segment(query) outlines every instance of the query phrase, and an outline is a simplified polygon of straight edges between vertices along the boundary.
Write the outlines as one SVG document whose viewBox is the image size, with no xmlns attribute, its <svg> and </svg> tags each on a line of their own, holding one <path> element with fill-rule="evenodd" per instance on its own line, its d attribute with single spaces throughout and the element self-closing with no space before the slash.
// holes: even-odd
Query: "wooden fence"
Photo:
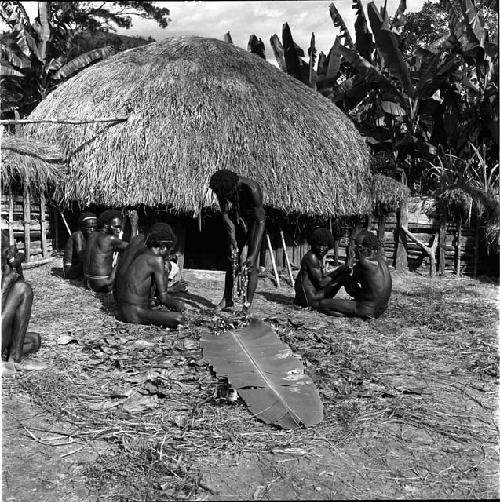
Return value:
<svg viewBox="0 0 500 502">
<path fill-rule="evenodd" d="M 24 250 L 25 258 L 25 263 L 36 262 L 49 259 L 53 249 L 50 237 L 51 224 L 48 220 L 46 199 L 44 194 L 32 194 L 26 189 L 23 195 L 9 193 L 1 195 L 1 229 L 8 229 L 10 245 L 16 243 L 19 250 Z"/>
<path fill-rule="evenodd" d="M 405 214 L 390 213 L 379 217 L 372 217 L 363 225 L 356 227 L 346 225 L 342 227 L 341 234 L 336 236 L 334 247 L 328 254 L 326 258 L 327 265 L 352 262 L 354 258 L 350 239 L 359 229 L 366 228 L 375 233 L 383 243 L 386 259 L 395 269 L 424 270 L 429 269 L 429 258 L 419 246 L 405 237 L 398 227 L 402 224 L 426 245 L 430 245 L 433 239 L 442 234 L 437 252 L 439 273 L 477 276 L 476 275 L 489 272 L 483 267 L 488 258 L 484 236 L 484 229 L 473 220 L 468 222 L 448 222 L 442 227 L 436 214 L 434 199 L 427 197 L 415 197 L 409 199 Z M 288 257 L 294 268 L 298 268 L 302 257 L 309 248 L 305 234 L 298 235 L 289 230 L 284 232 Z M 268 229 L 272 244 L 275 261 L 278 267 L 286 267 L 283 245 L 277 228 L 272 224 Z M 270 266 L 270 253 L 264 241 L 260 264 Z"/>
</svg>

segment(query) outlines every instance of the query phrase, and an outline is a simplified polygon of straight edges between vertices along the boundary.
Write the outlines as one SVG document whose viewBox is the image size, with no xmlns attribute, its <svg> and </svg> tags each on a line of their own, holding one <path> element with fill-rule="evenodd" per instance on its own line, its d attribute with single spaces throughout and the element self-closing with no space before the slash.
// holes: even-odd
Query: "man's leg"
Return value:
<svg viewBox="0 0 500 502">
<path fill-rule="evenodd" d="M 24 282 L 17 282 L 12 288 L 2 310 L 2 353 L 6 348 L 8 351 L 8 360 L 12 360 L 18 364 L 22 358 L 26 332 L 31 314 L 31 309 L 33 297 L 33 293 L 30 285 Z"/>
<path fill-rule="evenodd" d="M 350 317 L 356 314 L 356 300 L 335 299 L 330 298 L 319 301 L 318 305 L 313 308 L 325 314 L 330 316 L 341 317 Z"/>
<path fill-rule="evenodd" d="M 225 277 L 224 286 L 224 294 L 223 298 L 219 304 L 217 305 L 217 309 L 231 308 L 234 306 L 233 295 L 234 278 L 233 275 L 233 260 L 231 255 L 229 251 L 229 256 L 227 262 Z"/>
<path fill-rule="evenodd" d="M 256 224 L 254 224 L 249 235 L 247 256 L 252 256 L 253 258 L 249 265 L 247 272 L 248 276 L 247 289 L 246 302 L 251 304 L 253 301 L 258 281 L 258 270 L 259 272 L 258 264 L 260 257 L 260 252 L 263 236 L 257 237 Z M 243 310 L 246 313 L 250 307 L 244 307 Z"/>
<path fill-rule="evenodd" d="M 125 304 L 120 304 L 119 309 L 120 318 L 124 322 L 159 326 L 173 329 L 177 328 L 179 324 L 184 324 L 186 321 L 183 314 L 175 312 L 168 312 L 157 310 L 153 310 L 148 308 L 135 305 Z"/>
<path fill-rule="evenodd" d="M 69 279 L 82 279 L 83 277 L 83 266 L 81 263 L 74 265 L 72 265 L 69 267 L 65 266 L 64 269 L 64 278 Z"/>
</svg>

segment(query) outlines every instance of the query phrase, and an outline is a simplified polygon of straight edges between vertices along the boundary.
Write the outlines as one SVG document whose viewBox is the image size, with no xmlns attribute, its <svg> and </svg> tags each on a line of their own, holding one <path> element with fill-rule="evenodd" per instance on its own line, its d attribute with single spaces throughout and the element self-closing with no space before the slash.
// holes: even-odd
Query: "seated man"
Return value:
<svg viewBox="0 0 500 502">
<path fill-rule="evenodd" d="M 323 260 L 328 250 L 333 247 L 333 237 L 330 231 L 324 228 L 319 228 L 312 232 L 309 238 L 309 242 L 311 249 L 302 257 L 300 270 L 295 281 L 295 297 L 294 304 L 303 307 L 311 307 L 317 309 L 321 300 L 332 297 L 337 293 L 343 284 L 343 281 L 351 274 L 351 268 L 344 265 L 337 268 L 332 272 L 325 275 L 323 265 Z"/>
<path fill-rule="evenodd" d="M 319 311 L 332 316 L 354 316 L 362 318 L 378 318 L 387 308 L 392 289 L 392 279 L 387 265 L 384 258 L 380 252 L 380 243 L 375 234 L 367 231 L 362 231 L 355 238 L 355 252 L 357 261 L 353 268 L 352 274 L 341 271 L 336 270 L 331 274 L 339 274 L 333 286 L 325 289 L 322 298 L 313 299 L 310 306 Z M 333 298 L 343 284 L 346 292 L 355 299 L 351 300 Z"/>
<path fill-rule="evenodd" d="M 91 233 L 87 241 L 87 248 L 85 253 L 84 270 L 84 276 L 87 287 L 97 292 L 109 292 L 114 282 L 116 268 L 113 265 L 113 254 L 117 251 L 122 251 L 127 248 L 128 244 L 117 237 L 121 233 L 122 223 L 122 216 L 120 211 L 112 209 L 107 209 L 99 216 L 98 223 L 102 228 L 98 231 Z"/>
<path fill-rule="evenodd" d="M 2 361 L 7 360 L 14 369 L 43 369 L 47 366 L 35 361 L 28 363 L 22 360 L 23 356 L 39 350 L 41 343 L 40 334 L 26 331 L 30 319 L 33 293 L 30 285 L 24 281 L 17 271 L 20 266 L 20 257 L 13 254 L 12 248 L 9 244 L 9 236 L 2 231 L 1 255 L 2 277 L 1 283 L 2 295 Z M 8 369 L 4 365 L 3 370 Z"/>
<path fill-rule="evenodd" d="M 184 309 L 183 304 L 171 298 L 167 292 L 167 283 L 168 277 L 165 271 L 165 259 L 169 256 L 176 239 L 169 225 L 162 223 L 157 223 L 150 229 L 143 245 L 138 238 L 134 243 L 134 247 L 126 251 L 122 257 L 117 274 L 115 297 L 118 304 L 119 317 L 123 322 L 132 323 L 150 324 L 163 327 L 174 328 L 186 321 L 181 313 Z M 160 310 L 154 310 L 149 307 L 150 294 L 153 281 L 155 285 L 159 302 L 178 312 L 167 312 Z"/>
<path fill-rule="evenodd" d="M 87 245 L 87 241 L 91 233 L 93 233 L 97 226 L 97 217 L 94 213 L 84 212 L 79 216 L 78 221 L 79 230 L 73 232 L 66 243 L 64 253 L 64 277 L 68 279 L 83 279 L 83 269 L 85 252 Z"/>
</svg>

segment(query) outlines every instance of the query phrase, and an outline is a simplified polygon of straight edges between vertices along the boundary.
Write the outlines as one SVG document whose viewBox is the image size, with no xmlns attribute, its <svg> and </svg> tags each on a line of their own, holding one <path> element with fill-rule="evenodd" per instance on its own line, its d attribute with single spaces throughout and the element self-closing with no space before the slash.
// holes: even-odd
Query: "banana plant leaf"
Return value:
<svg viewBox="0 0 500 502">
<path fill-rule="evenodd" d="M 66 78 L 72 75 L 76 72 L 94 62 L 107 57 L 115 53 L 115 49 L 111 46 L 106 46 L 106 47 L 95 49 L 81 55 L 72 60 L 57 71 L 54 75 L 54 79 Z"/>
<path fill-rule="evenodd" d="M 279 38 L 276 34 L 273 34 L 270 39 L 270 43 L 276 60 L 278 63 L 279 67 L 282 71 L 286 71 L 286 66 L 284 56 L 284 51 L 283 47 Z"/>
<path fill-rule="evenodd" d="M 323 406 L 317 389 L 312 381 L 304 372 L 303 364 L 294 356 L 290 348 L 278 338 L 269 325 L 259 320 L 252 320 L 248 326 L 219 335 L 204 334 L 200 341 L 204 356 L 219 377 L 225 377 L 246 403 L 251 412 L 266 423 L 274 424 L 286 429 L 293 429 L 302 425 L 309 426 L 315 425 L 323 420 Z"/>
<path fill-rule="evenodd" d="M 352 9 L 356 10 L 355 30 L 356 36 L 356 49 L 363 58 L 370 62 L 371 62 L 371 55 L 374 48 L 373 38 L 372 34 L 368 31 L 367 20 L 363 8 L 363 6 L 360 0 L 353 0 Z"/>
<path fill-rule="evenodd" d="M 413 97 L 414 90 L 412 84 L 408 67 L 401 54 L 396 36 L 384 20 L 373 2 L 370 2 L 367 7 L 368 16 L 374 37 L 377 50 L 381 57 L 390 74 L 401 82 L 403 89 L 407 92 L 410 97 Z"/>
<path fill-rule="evenodd" d="M 338 11 L 332 2 L 329 7 L 330 16 L 333 22 L 334 26 L 339 28 L 341 33 L 340 36 L 344 38 L 344 45 L 350 48 L 354 47 L 353 46 L 353 41 L 348 29 L 342 17 Z"/>
</svg>

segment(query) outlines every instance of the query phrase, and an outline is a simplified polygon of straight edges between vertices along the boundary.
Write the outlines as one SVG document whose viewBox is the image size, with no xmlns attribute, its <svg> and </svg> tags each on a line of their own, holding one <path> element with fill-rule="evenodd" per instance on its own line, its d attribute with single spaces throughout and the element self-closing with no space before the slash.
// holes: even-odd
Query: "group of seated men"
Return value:
<svg viewBox="0 0 500 502">
<path fill-rule="evenodd" d="M 66 279 L 82 279 L 86 287 L 96 292 L 112 292 L 117 303 L 119 319 L 128 323 L 139 323 L 175 329 L 185 322 L 183 303 L 174 298 L 171 294 L 186 291 L 183 280 L 172 284 L 176 268 L 173 252 L 178 241 L 170 225 L 156 222 L 146 233 L 139 233 L 137 212 L 129 214 L 132 238 L 129 243 L 122 240 L 123 215 L 119 210 L 109 209 L 102 212 L 98 219 L 94 213 L 83 212 L 78 219 L 79 229 L 70 236 L 65 247 L 63 268 Z M 328 273 L 323 269 L 324 257 L 333 244 L 333 235 L 324 227 L 313 231 L 309 239 L 311 248 L 301 260 L 300 269 L 295 281 L 295 305 L 310 308 L 331 316 L 359 317 L 364 319 L 378 318 L 387 308 L 392 289 L 391 276 L 381 249 L 381 244 L 373 233 L 364 230 L 354 237 L 356 262 L 352 267 L 343 265 Z M 257 285 L 257 266 L 265 225 L 262 191 L 258 183 L 227 170 L 220 170 L 211 177 L 210 184 L 219 201 L 228 238 L 227 255 L 228 260 L 223 297 L 217 308 L 227 310 L 233 309 L 233 293 L 236 268 L 247 276 L 243 314 L 248 313 Z M 38 350 L 41 342 L 39 334 L 27 332 L 33 296 L 30 285 L 24 281 L 21 263 L 22 259 L 15 247 L 10 245 L 8 235 L 2 230 L 2 358 L 14 365 L 20 365 L 23 355 Z M 335 298 L 342 287 L 354 300 Z M 243 247 L 248 251 L 243 261 Z"/>
<path fill-rule="evenodd" d="M 169 294 L 185 290 L 185 284 L 178 282 L 169 288 L 169 280 L 173 275 L 173 268 L 178 269 L 172 256 L 177 240 L 172 228 L 167 223 L 155 223 L 146 234 L 137 232 L 137 217 L 130 217 L 133 236 L 129 244 L 120 238 L 123 226 L 123 216 L 121 211 L 110 209 L 105 211 L 97 218 L 93 213 L 83 213 L 79 219 L 79 230 L 73 233 L 67 241 L 64 258 L 64 276 L 71 279 L 83 279 L 86 287 L 96 292 L 106 293 L 112 291 L 117 304 L 120 319 L 125 322 L 151 324 L 163 327 L 175 328 L 184 322 L 184 305 Z M 156 303 L 165 306 L 174 312 L 158 309 Z"/>
</svg>

